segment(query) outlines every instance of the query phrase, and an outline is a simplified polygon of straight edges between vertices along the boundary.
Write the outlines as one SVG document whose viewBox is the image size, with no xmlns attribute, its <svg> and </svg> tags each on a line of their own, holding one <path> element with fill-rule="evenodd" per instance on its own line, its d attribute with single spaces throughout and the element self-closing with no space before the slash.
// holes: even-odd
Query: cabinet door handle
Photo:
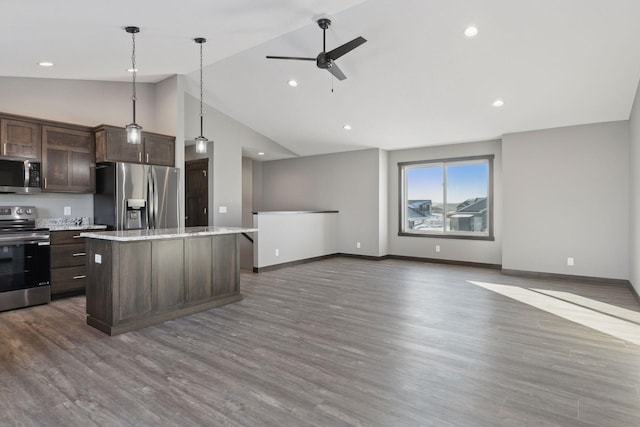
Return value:
<svg viewBox="0 0 640 427">
<path fill-rule="evenodd" d="M 86 275 L 80 275 L 76 276 L 73 276 L 73 280 L 83 279 L 86 278 Z"/>
<path fill-rule="evenodd" d="M 73 235 L 72 238 L 75 239 L 81 238 L 81 236 L 79 235 Z"/>
<path fill-rule="evenodd" d="M 138 154 L 138 160 L 140 164 L 142 161 L 142 154 L 140 151 Z"/>
<path fill-rule="evenodd" d="M 149 163 L 149 154 L 147 151 L 146 156 L 146 163 Z"/>
<path fill-rule="evenodd" d="M 205 206 L 203 209 L 203 213 L 206 214 L 207 214 L 207 209 Z"/>
<path fill-rule="evenodd" d="M 5 143 L 7 142 L 3 143 L 3 150 L 2 155 L 6 155 L 7 153 L 7 143 Z"/>
<path fill-rule="evenodd" d="M 48 188 L 47 187 L 47 177 L 44 177 L 44 189 Z"/>
<path fill-rule="evenodd" d="M 81 252 L 79 253 L 73 253 L 72 256 L 74 257 L 85 256 L 86 254 L 85 252 Z"/>
</svg>

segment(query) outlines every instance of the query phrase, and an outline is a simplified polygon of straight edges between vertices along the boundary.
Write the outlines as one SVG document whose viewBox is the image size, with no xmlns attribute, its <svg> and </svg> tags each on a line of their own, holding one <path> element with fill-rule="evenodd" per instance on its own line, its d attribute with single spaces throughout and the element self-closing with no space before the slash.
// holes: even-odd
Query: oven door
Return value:
<svg viewBox="0 0 640 427">
<path fill-rule="evenodd" d="M 12 291 L 49 285 L 50 275 L 50 248 L 48 239 L 45 241 L 32 238 L 27 238 L 23 239 L 14 239 L 10 241 L 2 241 L 6 239 L 0 239 L 0 292 Z"/>
</svg>

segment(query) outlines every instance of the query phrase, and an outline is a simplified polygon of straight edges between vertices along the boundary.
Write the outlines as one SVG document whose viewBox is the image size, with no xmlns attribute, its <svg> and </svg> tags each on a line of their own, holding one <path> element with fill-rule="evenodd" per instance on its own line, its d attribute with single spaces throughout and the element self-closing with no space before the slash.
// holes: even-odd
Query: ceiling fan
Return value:
<svg viewBox="0 0 640 427">
<path fill-rule="evenodd" d="M 326 50 L 326 31 L 331 24 L 331 20 L 326 18 L 322 18 L 317 21 L 318 26 L 323 30 L 323 51 L 319 53 L 317 57 L 313 58 L 307 57 L 268 56 L 265 57 L 268 59 L 280 59 L 293 60 L 316 61 L 317 68 L 325 69 L 341 81 L 347 78 L 334 61 L 367 41 L 367 40 L 362 37 L 358 37 L 328 52 Z"/>
</svg>

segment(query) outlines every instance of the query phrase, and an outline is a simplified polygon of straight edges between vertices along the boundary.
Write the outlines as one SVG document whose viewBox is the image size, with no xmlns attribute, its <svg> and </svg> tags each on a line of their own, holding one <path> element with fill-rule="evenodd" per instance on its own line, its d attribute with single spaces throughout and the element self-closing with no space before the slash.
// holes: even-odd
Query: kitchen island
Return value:
<svg viewBox="0 0 640 427">
<path fill-rule="evenodd" d="M 87 324 L 111 335 L 123 333 L 241 300 L 239 264 L 239 237 L 241 233 L 256 232 L 256 228 L 220 227 L 191 227 L 187 228 L 94 232 L 84 232 L 80 235 L 86 238 L 87 272 L 86 295 Z"/>
</svg>

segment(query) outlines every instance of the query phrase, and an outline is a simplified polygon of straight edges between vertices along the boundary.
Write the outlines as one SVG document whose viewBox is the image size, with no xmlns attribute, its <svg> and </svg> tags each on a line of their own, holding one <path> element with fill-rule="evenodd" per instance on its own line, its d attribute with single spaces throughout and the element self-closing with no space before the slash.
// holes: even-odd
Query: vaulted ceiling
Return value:
<svg viewBox="0 0 640 427">
<path fill-rule="evenodd" d="M 490 139 L 507 133 L 628 118 L 640 75 L 640 54 L 637 32 L 640 2 L 636 0 L 326 0 L 179 0 L 114 0 L 106 1 L 68 0 L 5 0 L 0 7 L 5 18 L 0 29 L 0 76 L 129 81 L 131 38 L 122 28 L 131 24 L 142 28 L 136 42 L 140 81 L 155 82 L 174 74 L 187 74 L 190 80 L 198 80 L 199 57 L 193 37 L 205 37 L 205 102 L 298 154 L 307 155 L 371 147 L 393 149 Z M 369 41 L 336 61 L 348 78 L 340 82 L 312 62 L 266 60 L 265 55 L 316 56 L 322 49 L 322 32 L 314 21 L 327 16 L 334 22 L 327 32 L 328 50 L 361 35 Z M 463 31 L 471 24 L 479 29 L 476 38 L 466 38 Z M 38 67 L 37 61 L 54 61 L 54 67 Z M 504 100 L 503 107 L 491 106 L 498 99 Z M 286 83 L 293 78 L 299 83 L 295 88 Z"/>
</svg>

